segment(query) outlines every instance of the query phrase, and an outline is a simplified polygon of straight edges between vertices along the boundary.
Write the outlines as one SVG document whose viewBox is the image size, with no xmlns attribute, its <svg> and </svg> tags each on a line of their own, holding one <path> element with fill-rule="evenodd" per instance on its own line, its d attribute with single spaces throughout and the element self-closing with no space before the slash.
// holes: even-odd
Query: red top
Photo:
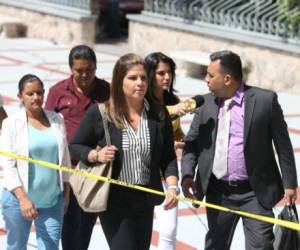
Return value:
<svg viewBox="0 0 300 250">
<path fill-rule="evenodd" d="M 50 88 L 45 106 L 45 109 L 54 111 L 63 115 L 65 122 L 67 137 L 68 142 L 70 142 L 74 135 L 84 115 L 88 108 L 99 102 L 100 103 L 108 100 L 109 96 L 110 88 L 109 83 L 104 80 L 95 77 L 93 84 L 95 84 L 95 89 L 91 92 L 89 96 L 85 96 L 76 89 L 73 83 L 73 78 L 71 75 L 69 78 L 61 81 L 56 84 Z M 76 164 L 74 161 L 71 162 Z"/>
</svg>

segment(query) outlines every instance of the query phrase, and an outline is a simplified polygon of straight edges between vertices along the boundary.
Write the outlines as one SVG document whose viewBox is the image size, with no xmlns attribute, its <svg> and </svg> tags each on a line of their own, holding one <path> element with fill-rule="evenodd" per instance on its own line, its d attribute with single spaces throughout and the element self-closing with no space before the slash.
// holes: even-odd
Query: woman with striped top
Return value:
<svg viewBox="0 0 300 250">
<path fill-rule="evenodd" d="M 114 67 L 111 88 L 111 96 L 106 105 L 109 116 L 109 121 L 108 125 L 111 138 L 112 146 L 106 146 L 102 118 L 97 107 L 91 108 L 86 114 L 82 121 L 80 126 L 71 143 L 70 148 L 72 155 L 87 164 L 102 162 L 114 161 L 112 177 L 121 181 L 162 191 L 160 173 L 161 171 L 169 187 L 177 187 L 178 177 L 177 163 L 174 148 L 171 122 L 167 111 L 153 102 L 146 94 L 148 87 L 148 83 L 143 59 L 134 54 L 126 54 L 118 59 Z M 145 250 L 150 248 L 154 206 L 163 202 L 163 197 L 158 196 L 140 191 L 112 185 L 110 191 L 107 210 L 99 214 L 104 233 L 110 248 L 114 250 Z M 166 209 L 171 209 L 177 205 L 176 196 L 176 188 L 168 188 L 164 205 Z M 97 145 L 101 147 L 100 151 L 96 150 Z"/>
</svg>

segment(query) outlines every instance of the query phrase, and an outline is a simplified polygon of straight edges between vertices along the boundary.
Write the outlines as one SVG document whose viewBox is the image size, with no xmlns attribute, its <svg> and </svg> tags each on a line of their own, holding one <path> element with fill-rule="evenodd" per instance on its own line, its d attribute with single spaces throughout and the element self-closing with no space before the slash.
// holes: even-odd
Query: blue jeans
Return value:
<svg viewBox="0 0 300 250">
<path fill-rule="evenodd" d="M 22 215 L 20 209 L 19 201 L 13 193 L 3 189 L 2 196 L 2 211 L 7 231 L 7 250 L 26 250 L 31 226 L 33 221 L 25 219 Z M 36 232 L 37 245 L 39 250 L 59 250 L 59 241 L 61 237 L 61 233 L 64 209 L 64 200 L 61 194 L 56 205 L 50 208 L 46 208 L 38 209 L 38 217 L 34 221 Z"/>
</svg>

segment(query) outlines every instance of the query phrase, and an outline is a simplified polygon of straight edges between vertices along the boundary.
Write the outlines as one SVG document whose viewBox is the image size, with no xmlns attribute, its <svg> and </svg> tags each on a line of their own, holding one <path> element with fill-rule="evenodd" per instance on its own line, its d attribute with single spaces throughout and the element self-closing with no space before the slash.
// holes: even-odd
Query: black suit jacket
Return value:
<svg viewBox="0 0 300 250">
<path fill-rule="evenodd" d="M 264 207 L 269 208 L 273 207 L 283 196 L 283 187 L 288 188 L 297 188 L 297 179 L 295 163 L 293 151 L 286 124 L 283 115 L 282 110 L 278 102 L 276 93 L 266 90 L 246 85 L 244 100 L 245 104 L 244 119 L 244 152 L 246 168 L 251 186 L 255 193 L 259 201 Z M 205 103 L 195 115 L 190 129 L 186 139 L 186 144 L 182 159 L 182 177 L 190 176 L 194 177 L 196 165 L 198 168 L 196 180 L 197 192 L 198 190 L 197 198 L 202 199 L 206 192 L 212 172 L 213 161 L 214 157 L 217 124 L 218 108 L 218 99 L 210 93 L 205 96 Z M 277 165 L 272 144 L 273 142 L 278 156 L 281 175 Z"/>
<path fill-rule="evenodd" d="M 151 160 L 151 173 L 150 180 L 148 187 L 156 190 L 163 191 L 160 173 L 160 169 L 165 178 L 169 176 L 178 176 L 178 171 L 173 139 L 172 126 L 166 110 L 162 110 L 159 115 L 154 113 L 151 108 L 147 113 L 150 136 Z M 83 162 L 88 165 L 87 158 L 89 151 L 96 148 L 97 145 L 103 148 L 106 144 L 102 119 L 98 106 L 94 106 L 87 111 L 73 139 L 70 144 L 70 151 L 73 157 Z M 111 138 L 111 143 L 118 148 L 117 154 L 113 163 L 113 169 L 112 178 L 118 179 L 122 166 L 123 153 L 122 146 L 122 131 L 115 126 L 112 122 L 108 122 L 108 126 Z M 156 205 L 162 203 L 165 197 L 148 194 L 148 200 L 150 205 Z"/>
</svg>

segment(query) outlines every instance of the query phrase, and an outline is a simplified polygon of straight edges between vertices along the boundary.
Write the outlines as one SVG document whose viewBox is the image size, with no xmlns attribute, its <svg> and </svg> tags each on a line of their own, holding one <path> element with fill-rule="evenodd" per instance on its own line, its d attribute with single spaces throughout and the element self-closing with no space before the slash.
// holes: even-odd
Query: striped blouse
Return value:
<svg viewBox="0 0 300 250">
<path fill-rule="evenodd" d="M 121 172 L 120 173 L 119 180 L 126 182 L 130 184 L 147 185 L 150 180 L 150 136 L 147 117 L 147 113 L 146 113 L 149 109 L 149 103 L 145 100 L 139 126 L 137 131 L 134 130 L 129 123 L 125 119 L 125 127 L 122 131 L 122 147 L 124 155 Z"/>
</svg>

